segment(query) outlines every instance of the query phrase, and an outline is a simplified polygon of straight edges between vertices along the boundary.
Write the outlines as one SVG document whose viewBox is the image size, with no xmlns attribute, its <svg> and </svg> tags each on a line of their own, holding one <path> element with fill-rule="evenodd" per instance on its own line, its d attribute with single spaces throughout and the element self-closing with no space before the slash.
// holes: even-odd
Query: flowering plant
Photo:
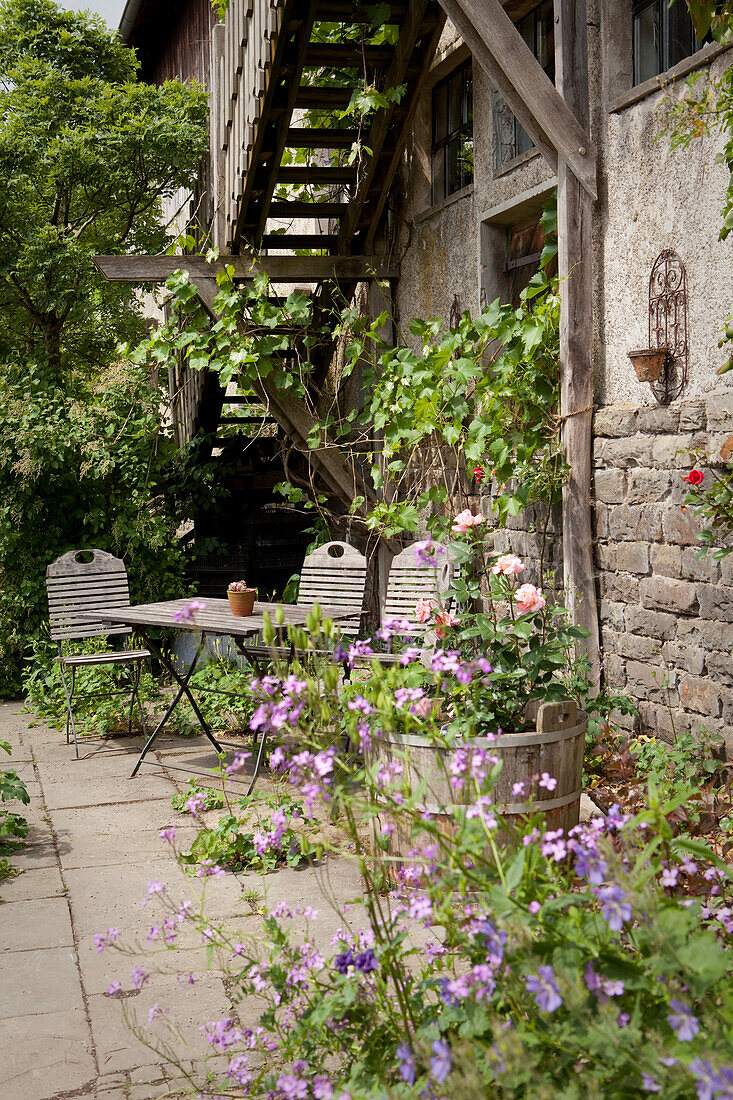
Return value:
<svg viewBox="0 0 733 1100">
<path fill-rule="evenodd" d="M 270 1096 L 275 1100 L 415 1100 L 427 1096 L 548 1100 L 557 1096 L 634 1100 L 654 1093 L 686 1100 L 725 1100 L 733 1089 L 730 1053 L 733 910 L 728 869 L 704 845 L 676 834 L 669 820 L 679 802 L 662 800 L 651 786 L 646 809 L 632 820 L 616 809 L 569 830 L 545 828 L 531 812 L 507 844 L 508 824 L 491 798 L 496 776 L 490 739 L 469 754 L 457 746 L 446 757 L 452 784 L 451 829 L 445 829 L 445 804 L 425 810 L 425 788 L 411 789 L 401 756 L 376 757 L 368 740 L 378 727 L 440 729 L 444 717 L 409 680 L 420 660 L 405 656 L 401 688 L 384 679 L 381 692 L 344 694 L 336 661 L 317 656 L 334 635 L 327 623 L 325 633 L 313 632 L 309 668 L 279 666 L 257 683 L 263 709 L 251 719 L 257 731 L 295 731 L 297 747 L 278 746 L 269 761 L 282 780 L 299 791 L 306 817 L 338 809 L 364 884 L 358 907 L 345 911 L 327 949 L 313 906 L 267 905 L 262 928 L 250 935 L 231 934 L 157 882 L 149 884 L 147 899 L 164 910 L 150 931 L 159 950 L 175 951 L 186 927 L 198 931 L 209 959 L 217 957 L 239 1004 L 240 1017 L 201 1022 L 213 1056 L 226 1055 L 226 1067 L 212 1065 L 211 1096 Z M 466 682 L 489 674 L 453 654 L 433 655 L 435 680 L 457 696 Z M 363 753 L 343 752 L 326 718 L 334 717 Z M 391 842 L 397 820 L 413 854 L 395 855 Z M 118 931 L 113 928 L 95 938 L 99 951 L 117 942 Z M 222 869 L 204 861 L 199 872 L 205 882 Z M 365 643 L 354 643 L 344 659 L 355 664 Z M 149 969 L 134 967 L 133 986 L 149 978 Z M 373 846 L 364 842 L 364 823 L 372 825 Z M 302 630 L 290 639 L 300 652 Z M 553 777 L 541 776 L 546 789 L 553 790 Z M 390 888 L 379 890 L 386 869 Z M 168 828 L 162 839 L 176 843 Z M 118 980 L 109 993 L 123 992 Z"/>
<path fill-rule="evenodd" d="M 733 451 L 726 452 L 728 465 L 714 465 L 703 453 L 697 456 L 700 462 L 708 462 L 707 473 L 693 468 L 683 479 L 690 487 L 683 503 L 683 508 L 692 507 L 697 516 L 703 517 L 705 525 L 698 533 L 698 538 L 702 545 L 701 555 L 712 550 L 712 557 L 721 558 L 733 552 Z"/>
<path fill-rule="evenodd" d="M 231 592 L 242 592 L 251 591 L 250 587 L 245 580 L 239 580 L 230 582 L 227 590 Z"/>
</svg>

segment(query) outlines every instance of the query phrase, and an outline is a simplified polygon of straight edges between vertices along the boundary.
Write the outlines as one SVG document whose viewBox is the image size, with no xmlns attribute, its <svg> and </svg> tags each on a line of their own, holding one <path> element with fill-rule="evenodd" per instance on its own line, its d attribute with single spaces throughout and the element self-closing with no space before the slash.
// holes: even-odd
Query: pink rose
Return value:
<svg viewBox="0 0 733 1100">
<path fill-rule="evenodd" d="M 516 575 L 520 573 L 525 569 L 525 565 L 521 559 L 513 554 L 506 554 L 499 557 L 495 564 L 491 567 L 491 572 L 496 575 L 502 574 L 508 576 Z"/>
<path fill-rule="evenodd" d="M 543 609 L 546 605 L 546 600 L 542 594 L 542 590 L 529 583 L 525 583 L 515 592 L 514 597 L 517 603 L 520 615 L 537 612 Z"/>
<path fill-rule="evenodd" d="M 446 610 L 442 610 L 437 614 L 435 619 L 436 635 L 440 640 L 445 636 L 445 627 L 453 627 L 459 624 L 459 619 Z"/>
<path fill-rule="evenodd" d="M 420 598 L 415 605 L 415 614 L 418 621 L 424 624 L 430 617 L 433 606 L 433 600 L 427 599 Z"/>
<path fill-rule="evenodd" d="M 453 533 L 466 533 L 471 527 L 476 526 L 482 523 L 484 518 L 482 514 L 473 515 L 469 509 L 466 509 L 455 517 L 452 527 Z"/>
</svg>

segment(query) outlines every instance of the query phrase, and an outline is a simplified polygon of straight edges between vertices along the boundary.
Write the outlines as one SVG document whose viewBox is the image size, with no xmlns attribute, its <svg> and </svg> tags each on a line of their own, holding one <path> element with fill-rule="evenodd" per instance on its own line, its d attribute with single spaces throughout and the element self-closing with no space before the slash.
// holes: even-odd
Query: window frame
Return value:
<svg viewBox="0 0 733 1100">
<path fill-rule="evenodd" d="M 513 124 L 513 154 L 494 165 L 494 176 L 502 175 L 508 168 L 513 167 L 516 163 L 535 155 L 538 151 L 516 117 L 512 114 Z M 516 30 L 524 37 L 528 45 L 527 39 L 523 33 L 523 29 L 527 27 L 529 20 L 532 20 L 532 44 L 530 48 L 539 63 L 539 14 L 542 8 L 547 7 L 553 14 L 554 21 L 554 8 L 551 0 L 538 0 L 538 2 L 515 23 Z M 554 85 L 555 81 L 555 71 L 554 36 L 553 39 L 553 48 L 551 52 L 551 59 L 543 69 Z M 525 141 L 529 143 L 524 148 Z"/>
<path fill-rule="evenodd" d="M 474 182 L 474 167 L 469 174 L 461 170 L 458 177 L 457 185 L 448 190 L 449 181 L 448 150 L 453 142 L 459 141 L 459 164 L 460 162 L 460 149 L 467 138 L 473 143 L 473 60 L 470 55 L 457 65 L 444 77 L 437 81 L 431 90 L 431 133 L 430 156 L 431 178 L 431 205 L 437 205 L 446 201 Z M 449 110 L 449 102 L 446 98 L 445 123 L 445 132 L 442 136 L 437 135 L 439 113 L 437 104 L 438 96 L 443 88 L 448 88 L 457 77 L 461 77 L 459 118 L 457 127 L 450 129 Z M 470 109 L 467 113 L 469 121 L 464 121 L 464 107 L 467 87 L 470 87 Z M 436 171 L 436 159 L 441 156 L 440 180 L 442 195 L 436 187 L 438 177 Z"/>
<path fill-rule="evenodd" d="M 704 41 L 697 39 L 689 12 L 687 13 L 692 33 L 692 47 L 687 55 L 672 62 L 670 55 L 670 7 L 669 0 L 633 0 L 631 15 L 632 75 L 632 88 L 637 87 L 664 74 L 696 54 L 711 40 L 709 34 Z M 637 19 L 650 8 L 656 8 L 659 19 L 659 41 L 657 49 L 657 72 L 642 78 L 639 73 L 639 59 L 637 47 Z"/>
</svg>

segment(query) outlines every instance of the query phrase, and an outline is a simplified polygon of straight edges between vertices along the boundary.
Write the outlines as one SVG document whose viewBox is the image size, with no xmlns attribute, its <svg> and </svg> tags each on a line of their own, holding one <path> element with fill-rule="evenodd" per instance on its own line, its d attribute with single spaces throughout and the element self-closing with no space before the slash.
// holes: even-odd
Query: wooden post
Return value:
<svg viewBox="0 0 733 1100">
<path fill-rule="evenodd" d="M 581 185 L 562 154 L 558 164 L 558 260 L 561 302 L 560 325 L 561 408 L 564 451 L 570 470 L 563 492 L 563 545 L 565 600 L 576 624 L 588 629 L 590 635 L 581 647 L 590 659 L 593 683 L 599 682 L 599 631 L 593 547 L 591 480 L 592 424 L 594 393 L 592 351 L 592 197 Z M 589 107 L 586 0 L 554 0 L 556 72 L 557 87 L 585 133 L 589 130 Z"/>
<path fill-rule="evenodd" d="M 370 592 L 370 613 L 372 603 L 376 603 L 376 620 L 380 618 L 385 605 L 390 567 L 394 554 L 394 545 L 390 546 L 384 539 L 380 538 L 371 562 L 374 575 L 373 586 Z M 394 343 L 393 304 L 391 287 L 389 283 L 382 285 L 372 278 L 369 283 L 368 304 L 370 317 L 373 319 L 379 316 L 386 310 L 388 314 L 384 324 L 379 329 L 380 338 L 387 343 Z M 388 482 L 382 492 L 385 500 L 393 499 Z M 385 467 L 382 453 L 377 458 L 383 473 Z M 378 440 L 383 433 L 376 433 Z"/>
</svg>

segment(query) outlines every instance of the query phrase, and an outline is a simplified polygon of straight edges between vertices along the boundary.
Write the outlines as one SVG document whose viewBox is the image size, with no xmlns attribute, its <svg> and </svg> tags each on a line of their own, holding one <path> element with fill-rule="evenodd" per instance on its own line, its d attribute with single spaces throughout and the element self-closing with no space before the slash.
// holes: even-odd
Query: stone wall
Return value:
<svg viewBox="0 0 733 1100">
<path fill-rule="evenodd" d="M 724 736 L 730 753 L 733 749 L 733 555 L 717 561 L 709 553 L 698 560 L 697 519 L 680 506 L 688 488 L 681 478 L 692 466 L 689 451 L 701 447 L 714 456 L 733 429 L 733 389 L 726 388 L 704 397 L 680 401 L 668 407 L 613 405 L 598 409 L 594 421 L 595 500 L 600 609 L 606 680 L 639 703 L 639 728 L 668 737 L 674 729 L 697 731 L 703 726 Z"/>
</svg>

